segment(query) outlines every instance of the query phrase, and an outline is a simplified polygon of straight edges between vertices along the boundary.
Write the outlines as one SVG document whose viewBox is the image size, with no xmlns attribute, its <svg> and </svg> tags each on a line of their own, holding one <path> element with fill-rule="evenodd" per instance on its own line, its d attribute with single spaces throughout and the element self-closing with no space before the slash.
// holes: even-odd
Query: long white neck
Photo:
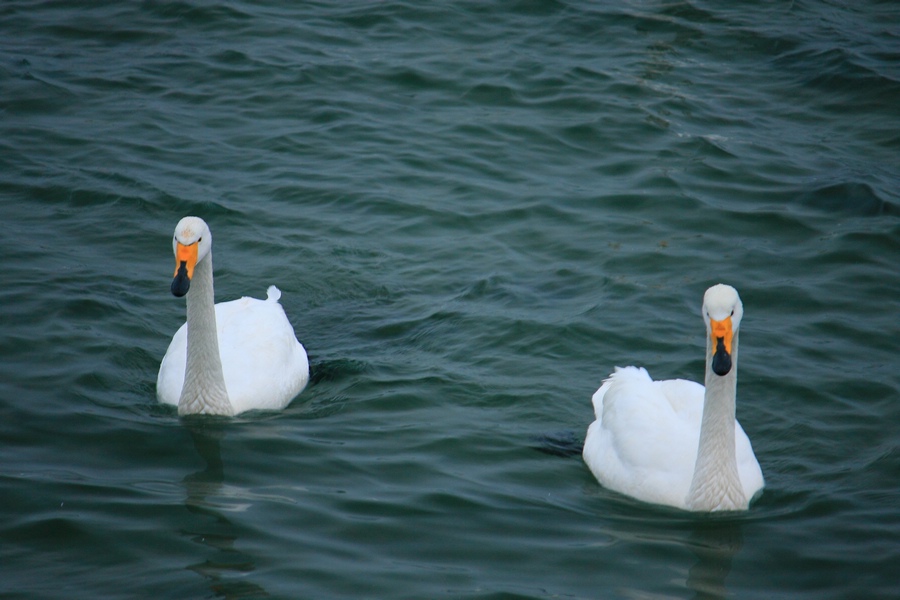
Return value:
<svg viewBox="0 0 900 600">
<path fill-rule="evenodd" d="M 738 332 L 735 332 L 732 342 L 732 369 L 724 376 L 717 376 L 712 369 L 713 347 L 711 337 L 707 334 L 707 354 L 705 384 L 705 396 L 698 450 L 694 473 L 687 499 L 688 508 L 697 511 L 732 510 L 747 509 L 748 502 L 739 478 L 736 458 L 735 435 L 735 403 L 736 397 Z"/>
<path fill-rule="evenodd" d="M 187 359 L 184 384 L 178 405 L 178 415 L 198 414 L 223 415 L 231 416 L 234 412 L 227 393 L 219 351 L 214 302 L 212 252 L 196 264 L 186 299 L 187 311 Z"/>
</svg>

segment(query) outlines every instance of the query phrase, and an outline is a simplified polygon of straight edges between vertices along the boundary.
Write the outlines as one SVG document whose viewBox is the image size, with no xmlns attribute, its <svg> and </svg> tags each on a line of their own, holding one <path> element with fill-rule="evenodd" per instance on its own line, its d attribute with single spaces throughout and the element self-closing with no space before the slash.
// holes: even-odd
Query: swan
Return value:
<svg viewBox="0 0 900 600">
<path fill-rule="evenodd" d="M 199 414 L 232 416 L 251 409 L 281 410 L 304 389 L 309 379 L 308 358 L 279 302 L 281 291 L 273 285 L 268 288 L 266 301 L 245 297 L 236 300 L 214 304 L 212 253 L 212 237 L 208 225 L 201 218 L 189 216 L 178 222 L 173 239 L 176 268 L 170 291 L 177 297 L 186 296 L 187 321 L 176 332 L 160 365 L 157 382 L 157 397 L 160 402 L 177 406 L 179 415 Z"/>
<path fill-rule="evenodd" d="M 592 397 L 596 419 L 588 428 L 583 449 L 583 459 L 602 486 L 645 502 L 702 512 L 746 510 L 764 486 L 763 475 L 748 437 L 735 418 L 738 336 L 743 308 L 738 292 L 731 286 L 719 284 L 707 289 L 701 311 L 707 327 L 705 386 L 686 380 L 653 381 L 645 369 L 634 367 L 616 368 Z"/>
</svg>

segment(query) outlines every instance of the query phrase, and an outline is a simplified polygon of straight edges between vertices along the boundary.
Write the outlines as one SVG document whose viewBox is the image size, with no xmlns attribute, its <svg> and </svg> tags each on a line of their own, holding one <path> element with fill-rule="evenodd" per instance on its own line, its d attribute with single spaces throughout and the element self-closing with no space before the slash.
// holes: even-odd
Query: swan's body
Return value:
<svg viewBox="0 0 900 600">
<path fill-rule="evenodd" d="M 729 286 L 718 285 L 709 289 L 704 298 L 703 313 L 707 326 L 706 386 L 683 380 L 653 381 L 645 369 L 633 367 L 617 368 L 596 392 L 592 399 L 596 418 L 587 431 L 583 452 L 584 461 L 603 486 L 643 501 L 694 511 L 745 510 L 764 487 L 763 475 L 748 438 L 735 418 L 738 331 L 743 308 L 736 291 Z"/>
<path fill-rule="evenodd" d="M 205 221 L 196 217 L 184 217 L 176 228 L 173 244 L 175 250 L 177 268 L 171 291 L 177 296 L 187 294 L 187 321 L 175 334 L 161 363 L 157 383 L 157 395 L 160 402 L 177 406 L 180 415 L 196 414 L 235 415 L 251 409 L 276 410 L 284 408 L 307 384 L 309 377 L 308 358 L 279 302 L 281 292 L 274 286 L 269 287 L 266 301 L 246 297 L 214 305 L 211 236 Z"/>
</svg>

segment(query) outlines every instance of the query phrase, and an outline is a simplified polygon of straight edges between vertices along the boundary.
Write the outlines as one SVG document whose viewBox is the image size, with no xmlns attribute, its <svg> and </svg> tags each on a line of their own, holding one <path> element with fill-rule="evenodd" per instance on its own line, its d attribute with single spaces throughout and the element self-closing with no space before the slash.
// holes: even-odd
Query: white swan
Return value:
<svg viewBox="0 0 900 600">
<path fill-rule="evenodd" d="M 694 511 L 745 510 L 764 486 L 763 475 L 748 438 L 735 417 L 738 335 L 743 309 L 737 290 L 719 283 L 705 293 L 702 313 L 707 326 L 706 386 L 683 380 L 653 381 L 645 369 L 633 367 L 617 368 L 592 397 L 596 419 L 588 428 L 582 457 L 594 475 L 603 486 L 643 501 Z"/>
<path fill-rule="evenodd" d="M 177 225 L 173 240 L 176 269 L 171 289 L 174 295 L 180 297 L 186 294 L 187 320 L 175 334 L 161 363 L 157 383 L 157 395 L 160 402 L 177 405 L 179 415 L 204 414 L 232 416 L 252 409 L 278 410 L 285 407 L 307 384 L 309 377 L 308 357 L 278 301 L 282 293 L 274 286 L 269 286 L 266 301 L 247 297 L 214 305 L 212 253 L 212 236 L 206 223 L 198 217 L 185 217 Z"/>
</svg>

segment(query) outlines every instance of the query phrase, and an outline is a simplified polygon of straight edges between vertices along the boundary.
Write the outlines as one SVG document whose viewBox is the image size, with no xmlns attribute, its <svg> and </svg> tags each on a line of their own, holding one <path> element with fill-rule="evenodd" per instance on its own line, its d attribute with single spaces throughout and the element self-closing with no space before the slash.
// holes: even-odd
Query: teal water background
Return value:
<svg viewBox="0 0 900 600">
<path fill-rule="evenodd" d="M 900 593 L 900 340 L 900 8 L 894 2 L 563 2 L 208 2 L 199 0 L 83 3 L 11 0 L 0 7 L 0 596 L 12 598 L 896 598 Z M 703 517 L 643 505 L 600 488 L 578 456 L 549 453 L 557 440 L 580 440 L 593 416 L 589 397 L 616 365 L 641 364 L 655 377 L 702 379 L 704 332 L 698 309 L 705 288 L 721 281 L 737 286 L 745 303 L 737 409 L 768 481 L 764 496 L 743 515 Z M 247 414 L 232 420 L 184 420 L 155 401 L 155 375 L 171 336 L 184 319 L 184 302 L 170 295 L 173 226 L 187 213 L 204 217 L 213 230 L 217 300 L 263 295 L 272 283 L 313 363 L 313 383 L 282 413 Z"/>
</svg>

